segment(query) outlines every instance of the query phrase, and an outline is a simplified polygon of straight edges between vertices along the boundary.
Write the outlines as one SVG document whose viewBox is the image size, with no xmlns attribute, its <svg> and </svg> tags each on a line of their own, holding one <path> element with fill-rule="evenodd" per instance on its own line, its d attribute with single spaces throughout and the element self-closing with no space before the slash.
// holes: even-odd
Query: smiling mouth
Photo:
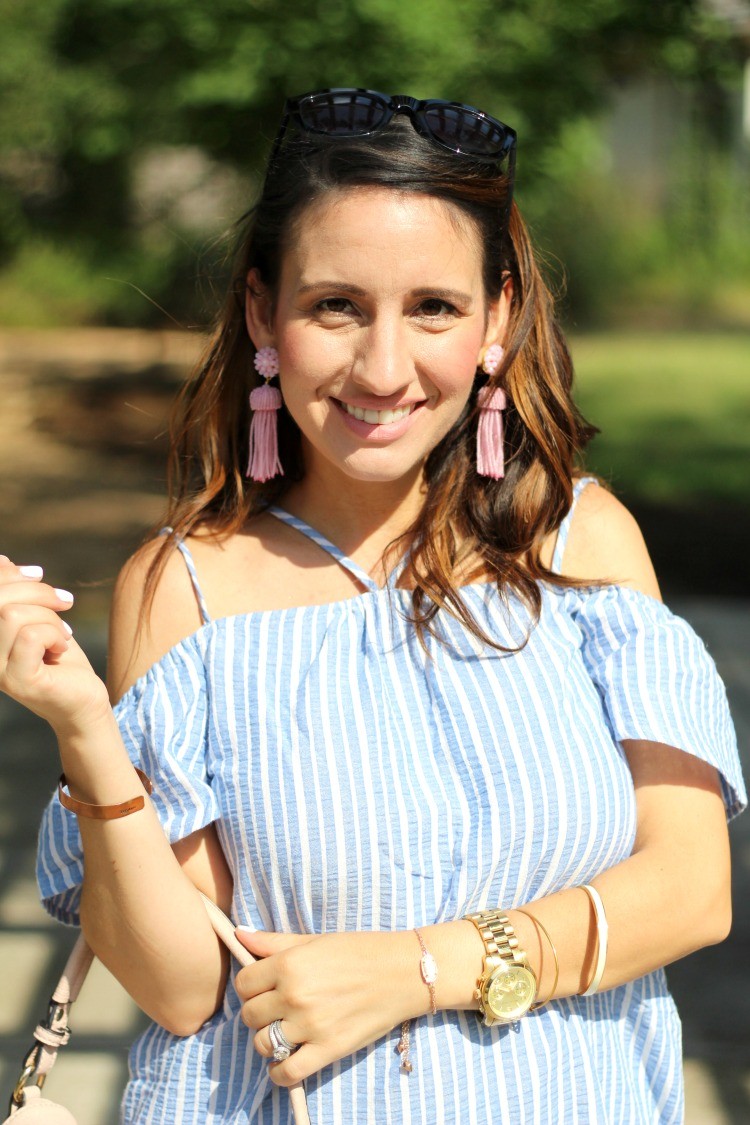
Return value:
<svg viewBox="0 0 750 1125">
<path fill-rule="evenodd" d="M 359 408 L 337 400 L 344 411 L 352 417 L 370 424 L 379 425 L 386 425 L 400 420 L 413 412 L 418 404 L 412 404 L 383 411 Z"/>
</svg>

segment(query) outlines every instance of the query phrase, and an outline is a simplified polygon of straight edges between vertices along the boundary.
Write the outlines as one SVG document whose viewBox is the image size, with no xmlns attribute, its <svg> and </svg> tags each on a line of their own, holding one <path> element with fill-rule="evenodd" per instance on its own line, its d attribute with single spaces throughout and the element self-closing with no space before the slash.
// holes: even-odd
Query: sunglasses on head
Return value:
<svg viewBox="0 0 750 1125">
<path fill-rule="evenodd" d="M 274 162 L 290 119 L 301 131 L 333 138 L 350 138 L 371 136 L 386 127 L 396 113 L 406 113 L 417 132 L 457 156 L 472 158 L 481 162 L 501 163 L 508 157 L 508 175 L 512 183 L 515 161 L 516 133 L 512 128 L 471 106 L 437 99 L 419 100 L 403 95 L 388 96 L 378 92 L 359 88 L 332 88 L 287 99 L 283 118 L 273 149 L 270 163 Z"/>
</svg>

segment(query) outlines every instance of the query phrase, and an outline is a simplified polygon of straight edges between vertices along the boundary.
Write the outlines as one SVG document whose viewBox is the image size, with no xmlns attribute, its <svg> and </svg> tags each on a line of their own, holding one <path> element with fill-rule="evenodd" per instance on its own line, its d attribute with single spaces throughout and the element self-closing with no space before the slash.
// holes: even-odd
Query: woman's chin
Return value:
<svg viewBox="0 0 750 1125">
<path fill-rule="evenodd" d="M 413 485 L 415 479 L 421 478 L 425 457 L 418 460 L 394 456 L 393 450 L 359 450 L 338 455 L 329 451 L 312 450 L 305 450 L 305 463 L 307 470 L 312 472 L 316 479 L 329 480 L 334 488 L 337 480 L 361 483 L 365 485 L 396 486 L 400 484 L 406 487 Z"/>
</svg>

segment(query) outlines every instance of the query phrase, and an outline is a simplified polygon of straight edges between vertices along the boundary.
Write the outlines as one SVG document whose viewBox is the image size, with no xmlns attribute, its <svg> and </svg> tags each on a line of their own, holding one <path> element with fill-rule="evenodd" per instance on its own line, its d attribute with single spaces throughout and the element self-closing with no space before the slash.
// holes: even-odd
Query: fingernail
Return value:
<svg viewBox="0 0 750 1125">
<path fill-rule="evenodd" d="M 246 925 L 239 925 L 235 927 L 236 931 L 245 933 L 250 934 L 254 934 L 258 932 L 256 928 L 252 926 Z"/>
<path fill-rule="evenodd" d="M 56 588 L 54 591 L 57 597 L 61 600 L 69 602 L 74 602 L 74 595 L 68 591 L 63 589 Z"/>
<path fill-rule="evenodd" d="M 73 632 L 72 628 L 70 626 L 66 621 L 62 621 L 62 624 L 64 628 L 71 637 L 73 633 Z"/>
<path fill-rule="evenodd" d="M 42 578 L 43 574 L 43 569 L 41 566 L 33 565 L 27 565 L 25 566 L 20 566 L 19 569 L 20 573 L 25 577 L 32 579 Z"/>
</svg>

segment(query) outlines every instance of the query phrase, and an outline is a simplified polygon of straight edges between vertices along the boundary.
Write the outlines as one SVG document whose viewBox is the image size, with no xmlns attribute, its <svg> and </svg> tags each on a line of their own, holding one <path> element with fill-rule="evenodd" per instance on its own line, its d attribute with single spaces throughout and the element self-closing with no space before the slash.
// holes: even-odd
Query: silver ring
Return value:
<svg viewBox="0 0 750 1125">
<path fill-rule="evenodd" d="M 273 1052 L 273 1059 L 278 1062 L 282 1062 L 289 1058 L 293 1052 L 298 1049 L 299 1044 L 292 1044 L 285 1036 L 281 1028 L 281 1019 L 276 1019 L 269 1026 L 269 1035 Z"/>
</svg>

